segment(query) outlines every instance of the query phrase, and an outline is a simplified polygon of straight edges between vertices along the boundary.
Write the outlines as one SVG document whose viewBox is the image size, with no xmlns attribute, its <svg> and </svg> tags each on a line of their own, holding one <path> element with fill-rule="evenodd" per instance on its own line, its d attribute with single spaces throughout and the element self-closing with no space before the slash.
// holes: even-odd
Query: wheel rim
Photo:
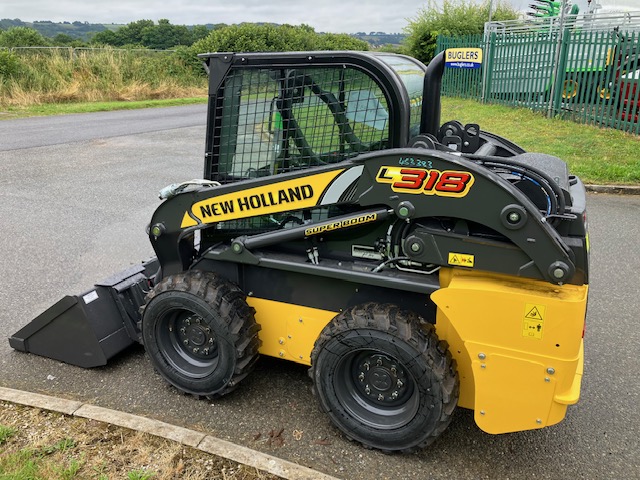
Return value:
<svg viewBox="0 0 640 480">
<path fill-rule="evenodd" d="M 159 349 L 169 364 L 183 376 L 194 379 L 206 377 L 216 370 L 218 362 L 218 342 L 213 330 L 200 315 L 188 310 L 178 309 L 167 312 L 157 324 L 156 336 Z"/>
<path fill-rule="evenodd" d="M 419 397 L 413 377 L 403 364 L 393 357 L 377 350 L 361 350 L 352 352 L 341 359 L 337 367 L 334 382 L 335 393 L 341 405 L 355 418 L 360 422 L 372 428 L 389 430 L 401 427 L 409 422 L 417 414 L 419 403 Z"/>
</svg>

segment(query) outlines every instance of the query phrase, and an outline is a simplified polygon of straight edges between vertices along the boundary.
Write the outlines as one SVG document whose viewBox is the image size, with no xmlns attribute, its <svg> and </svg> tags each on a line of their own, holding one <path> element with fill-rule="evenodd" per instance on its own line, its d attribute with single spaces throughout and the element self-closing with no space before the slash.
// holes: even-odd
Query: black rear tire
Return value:
<svg viewBox="0 0 640 480">
<path fill-rule="evenodd" d="M 433 326 L 414 313 L 400 310 L 397 306 L 371 303 L 346 310 L 334 318 L 323 330 L 313 349 L 311 374 L 322 411 L 327 413 L 334 424 L 350 438 L 370 447 L 389 452 L 396 451 L 409 452 L 429 445 L 448 426 L 458 398 L 459 382 L 455 364 L 445 342 L 439 342 Z"/>
<path fill-rule="evenodd" d="M 257 334 L 260 329 L 254 318 L 254 309 L 248 306 L 244 294 L 237 286 L 208 272 L 190 271 L 165 278 L 148 294 L 143 312 L 142 329 L 143 343 L 152 363 L 156 369 L 170 384 L 185 392 L 209 398 L 219 397 L 233 391 L 240 381 L 248 375 L 258 356 L 259 340 Z"/>
</svg>

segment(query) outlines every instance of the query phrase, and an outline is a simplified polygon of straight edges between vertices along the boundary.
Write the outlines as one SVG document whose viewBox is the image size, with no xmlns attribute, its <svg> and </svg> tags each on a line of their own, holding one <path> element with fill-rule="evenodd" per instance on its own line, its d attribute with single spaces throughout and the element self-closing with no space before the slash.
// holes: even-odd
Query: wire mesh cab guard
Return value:
<svg viewBox="0 0 640 480">
<path fill-rule="evenodd" d="M 302 52 L 298 53 L 253 53 L 249 54 L 213 53 L 201 55 L 210 76 L 204 178 L 225 183 L 282 173 L 341 161 L 365 152 L 406 146 L 410 137 L 418 133 L 419 127 L 425 66 L 414 59 L 405 56 L 364 52 Z"/>
</svg>

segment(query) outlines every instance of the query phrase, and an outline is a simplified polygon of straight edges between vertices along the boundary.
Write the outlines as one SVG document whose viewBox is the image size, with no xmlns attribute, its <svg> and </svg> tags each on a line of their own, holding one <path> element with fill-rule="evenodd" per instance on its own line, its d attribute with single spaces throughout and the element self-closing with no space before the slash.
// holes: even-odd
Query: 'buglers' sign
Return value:
<svg viewBox="0 0 640 480">
<path fill-rule="evenodd" d="M 480 68 L 482 61 L 482 48 L 452 48 L 445 51 L 445 66 L 451 68 Z"/>
</svg>

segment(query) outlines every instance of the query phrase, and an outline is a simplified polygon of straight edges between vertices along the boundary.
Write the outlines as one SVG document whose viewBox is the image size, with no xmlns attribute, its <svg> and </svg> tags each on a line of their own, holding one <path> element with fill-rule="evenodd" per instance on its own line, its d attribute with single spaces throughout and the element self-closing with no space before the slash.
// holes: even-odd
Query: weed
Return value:
<svg viewBox="0 0 640 480">
<path fill-rule="evenodd" d="M 16 430 L 13 428 L 0 425 L 0 445 L 1 445 L 6 442 L 10 438 L 16 434 Z"/>
<path fill-rule="evenodd" d="M 138 470 L 134 470 L 127 473 L 127 479 L 130 480 L 148 480 L 155 476 L 155 473 L 142 469 Z"/>
<path fill-rule="evenodd" d="M 64 438 L 66 439 L 61 440 L 53 445 L 40 448 L 38 453 L 45 455 L 50 455 L 57 452 L 65 452 L 70 449 L 75 448 L 76 444 L 74 440 L 69 438 Z"/>
<path fill-rule="evenodd" d="M 61 480 L 69 480 L 74 478 L 78 475 L 84 463 L 74 458 L 71 458 L 69 461 L 67 466 L 59 466 L 53 467 L 57 477 Z"/>
</svg>

